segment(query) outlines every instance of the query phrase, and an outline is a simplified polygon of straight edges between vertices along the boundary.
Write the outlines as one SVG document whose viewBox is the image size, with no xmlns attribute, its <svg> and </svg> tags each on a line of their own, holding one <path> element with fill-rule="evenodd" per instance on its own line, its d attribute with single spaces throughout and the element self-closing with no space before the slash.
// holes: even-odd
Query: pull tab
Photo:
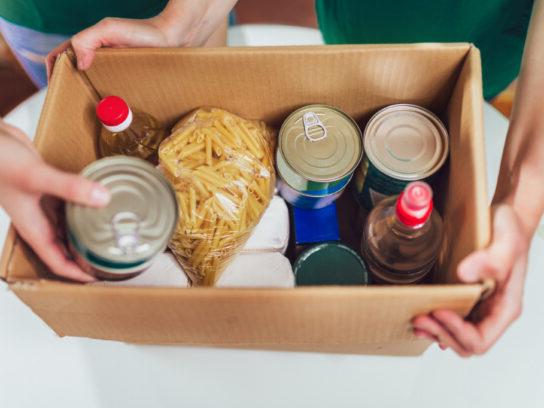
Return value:
<svg viewBox="0 0 544 408">
<path fill-rule="evenodd" d="M 321 140 L 327 137 L 327 129 L 321 121 L 317 114 L 313 112 L 307 112 L 303 114 L 303 118 L 304 132 L 307 139 L 313 142 Z M 311 128 L 322 128 L 322 134 L 318 136 L 311 135 Z"/>
<path fill-rule="evenodd" d="M 136 214 L 132 212 L 119 212 L 113 216 L 111 223 L 114 234 L 114 237 L 116 245 L 123 255 L 132 254 L 136 249 L 140 242 L 139 230 L 140 224 L 140 217 Z"/>
</svg>

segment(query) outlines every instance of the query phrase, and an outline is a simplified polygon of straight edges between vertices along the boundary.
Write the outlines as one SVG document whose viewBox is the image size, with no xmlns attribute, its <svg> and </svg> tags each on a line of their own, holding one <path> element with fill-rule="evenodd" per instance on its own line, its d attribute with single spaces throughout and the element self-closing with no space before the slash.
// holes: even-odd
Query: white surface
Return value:
<svg viewBox="0 0 544 408">
<path fill-rule="evenodd" d="M 544 326 L 542 322 L 544 302 L 541 292 L 544 287 L 544 240 L 538 236 L 532 244 L 523 315 L 486 356 L 467 360 L 459 359 L 451 352 L 442 352 L 434 346 L 420 358 L 377 357 L 151 346 L 137 346 L 120 343 L 73 338 L 59 339 L 11 293 L 0 283 L 0 407 L 57 407 L 246 407 L 426 407 L 457 408 L 465 406 L 484 408 L 542 407 L 544 399 L 542 384 L 544 379 Z M 508 122 L 487 104 L 484 110 L 490 192 L 495 183 Z M 33 134 L 43 98 L 41 94 L 27 102 L 9 117 L 9 121 Z M 272 43 L 281 36 L 275 32 L 261 42 Z M 260 41 L 258 26 L 255 30 L 259 41 L 247 40 L 252 44 Z M 3 216 L 1 222 L 3 229 L 7 221 Z M 283 38 L 297 39 L 288 33 Z"/>
</svg>

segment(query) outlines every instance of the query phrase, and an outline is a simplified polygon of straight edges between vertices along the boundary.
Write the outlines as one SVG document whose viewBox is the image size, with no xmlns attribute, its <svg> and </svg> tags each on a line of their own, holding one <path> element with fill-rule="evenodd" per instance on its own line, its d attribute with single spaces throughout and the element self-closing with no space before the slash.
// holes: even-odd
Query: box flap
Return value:
<svg viewBox="0 0 544 408">
<path fill-rule="evenodd" d="M 490 241 L 490 213 L 487 195 L 487 185 L 482 104 L 483 103 L 480 55 L 479 50 L 472 45 L 464 63 L 447 109 L 447 119 L 449 127 L 450 139 L 449 176 L 443 180 L 441 198 L 443 210 L 446 244 L 439 265 L 443 276 L 439 281 L 446 282 L 458 282 L 456 271 L 457 266 L 462 259 L 475 250 L 484 248 Z"/>
<path fill-rule="evenodd" d="M 391 352 L 395 344 L 417 341 L 411 332 L 410 320 L 414 316 L 442 306 L 465 316 L 479 297 L 481 285 L 448 285 L 389 287 L 327 287 L 286 289 L 225 289 L 203 288 L 182 289 L 168 288 L 140 288 L 89 286 L 35 281 L 27 283 L 16 283 L 11 286 L 12 290 L 59 335 L 65 335 L 117 340 L 136 343 L 220 345 L 224 346 L 270 348 L 286 350 L 332 351 L 355 353 L 374 353 Z M 403 354 L 423 351 L 426 342 L 416 342 L 412 348 L 403 349 Z"/>
<path fill-rule="evenodd" d="M 469 48 L 469 44 L 424 44 L 420 45 L 349 45 L 327 46 L 220 48 L 214 49 L 103 49 L 98 52 L 92 66 L 86 74 L 101 97 L 112 94 L 122 96 L 132 107 L 146 111 L 167 123 L 172 123 L 185 113 L 199 106 L 218 106 L 249 118 L 257 118 L 278 126 L 288 113 L 305 104 L 323 103 L 338 107 L 359 120 L 364 119 L 379 107 L 394 103 L 411 102 L 425 106 L 436 112 L 444 112 L 464 58 Z"/>
</svg>

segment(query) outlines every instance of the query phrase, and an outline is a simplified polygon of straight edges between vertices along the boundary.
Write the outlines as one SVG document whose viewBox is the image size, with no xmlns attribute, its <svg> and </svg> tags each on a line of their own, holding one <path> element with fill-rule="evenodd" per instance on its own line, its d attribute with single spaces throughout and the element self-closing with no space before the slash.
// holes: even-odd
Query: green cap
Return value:
<svg viewBox="0 0 544 408">
<path fill-rule="evenodd" d="M 322 285 L 366 285 L 368 282 L 368 275 L 363 261 L 355 251 L 345 245 L 331 242 L 332 243 L 324 243 L 311 247 L 299 256 L 294 265 L 294 271 L 297 286 Z"/>
</svg>

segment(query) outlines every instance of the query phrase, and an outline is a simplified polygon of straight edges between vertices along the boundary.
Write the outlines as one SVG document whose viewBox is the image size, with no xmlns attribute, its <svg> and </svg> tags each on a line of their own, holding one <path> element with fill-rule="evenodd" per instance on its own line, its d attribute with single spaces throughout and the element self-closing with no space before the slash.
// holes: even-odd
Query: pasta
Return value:
<svg viewBox="0 0 544 408">
<path fill-rule="evenodd" d="M 273 164 L 273 133 L 264 122 L 247 120 L 217 108 L 203 108 L 194 111 L 175 125 L 170 136 L 161 143 L 159 150 L 160 167 L 175 188 L 180 214 L 178 225 L 169 246 L 194 285 L 213 285 L 233 257 L 242 247 L 267 207 L 272 197 L 275 184 L 275 176 Z"/>
</svg>

